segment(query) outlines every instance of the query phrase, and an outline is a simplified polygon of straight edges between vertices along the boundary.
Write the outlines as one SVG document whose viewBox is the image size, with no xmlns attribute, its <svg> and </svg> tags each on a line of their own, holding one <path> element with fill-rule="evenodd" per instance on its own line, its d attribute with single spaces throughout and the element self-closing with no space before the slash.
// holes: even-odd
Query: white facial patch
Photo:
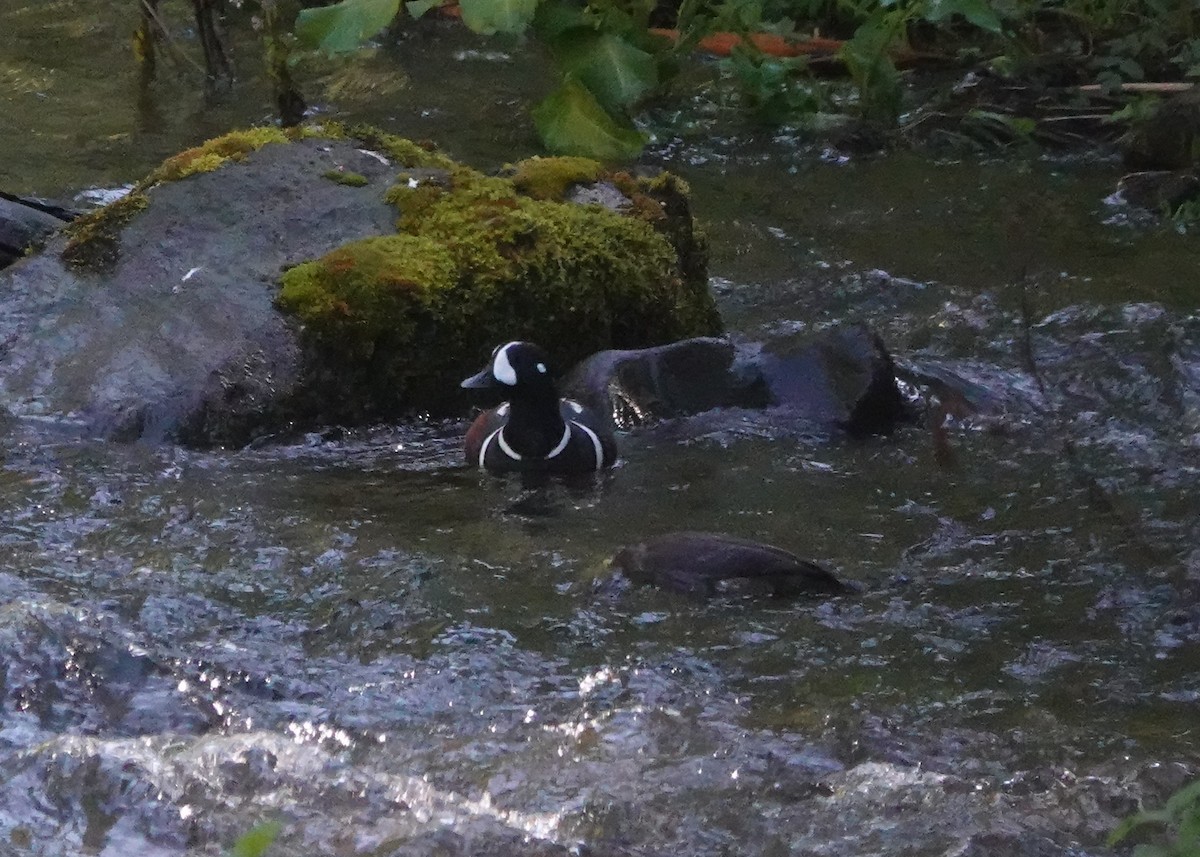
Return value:
<svg viewBox="0 0 1200 857">
<path fill-rule="evenodd" d="M 517 383 L 517 375 L 507 356 L 507 350 L 517 343 L 508 343 L 497 351 L 493 361 L 492 372 L 497 381 L 509 386 L 515 386 Z"/>
<path fill-rule="evenodd" d="M 539 373 L 544 374 L 547 372 L 547 366 L 543 363 L 540 362 L 535 365 Z"/>
</svg>

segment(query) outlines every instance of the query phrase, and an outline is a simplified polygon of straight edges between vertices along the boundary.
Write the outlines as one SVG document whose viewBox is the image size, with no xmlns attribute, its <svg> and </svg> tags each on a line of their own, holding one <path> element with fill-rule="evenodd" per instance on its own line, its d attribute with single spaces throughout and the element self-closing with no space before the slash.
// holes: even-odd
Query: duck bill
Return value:
<svg viewBox="0 0 1200 857">
<path fill-rule="evenodd" d="M 492 374 L 490 367 L 488 367 L 476 374 L 465 379 L 460 384 L 461 388 L 470 389 L 492 389 L 500 386 Z"/>
</svg>

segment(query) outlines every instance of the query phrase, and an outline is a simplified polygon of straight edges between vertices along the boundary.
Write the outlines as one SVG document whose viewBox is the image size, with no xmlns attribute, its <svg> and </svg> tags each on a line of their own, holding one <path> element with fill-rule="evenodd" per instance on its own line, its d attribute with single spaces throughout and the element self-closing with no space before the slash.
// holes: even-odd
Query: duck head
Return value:
<svg viewBox="0 0 1200 857">
<path fill-rule="evenodd" d="M 554 393 L 554 385 L 548 354 L 534 343 L 522 341 L 512 341 L 496 347 L 487 366 L 483 370 L 461 382 L 461 387 L 472 389 L 497 389 L 521 394 Z"/>
</svg>

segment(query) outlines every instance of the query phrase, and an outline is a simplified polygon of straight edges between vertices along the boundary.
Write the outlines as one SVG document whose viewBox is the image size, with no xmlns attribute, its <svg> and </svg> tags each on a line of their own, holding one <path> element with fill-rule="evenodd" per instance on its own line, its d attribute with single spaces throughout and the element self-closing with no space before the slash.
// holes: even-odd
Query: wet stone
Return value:
<svg viewBox="0 0 1200 857">
<path fill-rule="evenodd" d="M 895 364 L 879 337 L 866 326 L 853 325 L 812 335 L 801 334 L 778 337 L 764 342 L 732 342 L 709 338 L 690 339 L 646 349 L 600 352 L 576 365 L 562 386 L 565 392 L 601 414 L 610 416 L 614 427 L 629 428 L 720 409 L 766 410 L 774 421 L 821 430 L 840 430 L 855 435 L 885 433 L 912 417 L 897 385 Z M 705 433 L 718 430 L 712 419 L 702 425 Z M 732 422 L 741 417 L 731 412 Z"/>
</svg>

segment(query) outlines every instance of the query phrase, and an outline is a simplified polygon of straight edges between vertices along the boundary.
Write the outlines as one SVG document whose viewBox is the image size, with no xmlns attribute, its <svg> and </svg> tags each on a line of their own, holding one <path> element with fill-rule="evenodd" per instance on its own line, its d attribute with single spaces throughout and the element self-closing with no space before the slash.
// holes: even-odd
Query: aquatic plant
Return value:
<svg viewBox="0 0 1200 857">
<path fill-rule="evenodd" d="M 269 821 L 257 825 L 238 838 L 229 853 L 229 857 L 263 857 L 280 833 L 282 826 L 278 821 Z"/>
<path fill-rule="evenodd" d="M 614 162 L 635 157 L 648 139 L 634 119 L 646 102 L 664 96 L 677 81 L 688 57 L 698 48 L 723 55 L 722 73 L 738 90 L 737 100 L 758 122 L 813 127 L 849 124 L 890 131 L 912 117 L 906 67 L 927 65 L 971 69 L 997 83 L 973 103 L 947 108 L 938 100 L 950 100 L 948 75 L 926 95 L 938 117 L 950 114 L 975 125 L 957 136 L 1003 144 L 1028 137 L 1030 104 L 1048 91 L 1056 108 L 1074 107 L 1082 119 L 1113 111 L 1111 102 L 1094 103 L 1094 98 L 1130 98 L 1163 85 L 1200 81 L 1200 8 L 1172 0 L 769 0 L 444 0 L 343 0 L 332 5 L 303 9 L 296 15 L 293 39 L 277 5 L 265 2 L 268 63 L 285 125 L 299 123 L 304 105 L 287 70 L 297 48 L 336 54 L 354 52 L 398 19 L 443 7 L 476 33 L 520 38 L 532 35 L 552 57 L 559 81 L 530 115 L 547 149 Z M 146 20 L 134 43 L 144 71 L 152 72 L 156 23 Z M 214 29 L 203 43 L 209 78 L 222 76 L 225 63 Z M 1061 111 L 1041 136 L 1045 140 L 1064 140 Z M 992 119 L 978 134 L 980 114 Z M 1013 103 L 991 104 L 995 93 Z"/>
<path fill-rule="evenodd" d="M 1133 850 L 1134 857 L 1200 857 L 1200 781 L 1196 781 L 1176 791 L 1168 800 L 1163 808 L 1158 810 L 1145 810 L 1128 817 L 1115 828 L 1109 837 L 1108 844 L 1114 846 L 1124 841 L 1136 830 L 1152 825 L 1164 828 L 1174 837 L 1166 844 L 1138 844 Z"/>
</svg>

